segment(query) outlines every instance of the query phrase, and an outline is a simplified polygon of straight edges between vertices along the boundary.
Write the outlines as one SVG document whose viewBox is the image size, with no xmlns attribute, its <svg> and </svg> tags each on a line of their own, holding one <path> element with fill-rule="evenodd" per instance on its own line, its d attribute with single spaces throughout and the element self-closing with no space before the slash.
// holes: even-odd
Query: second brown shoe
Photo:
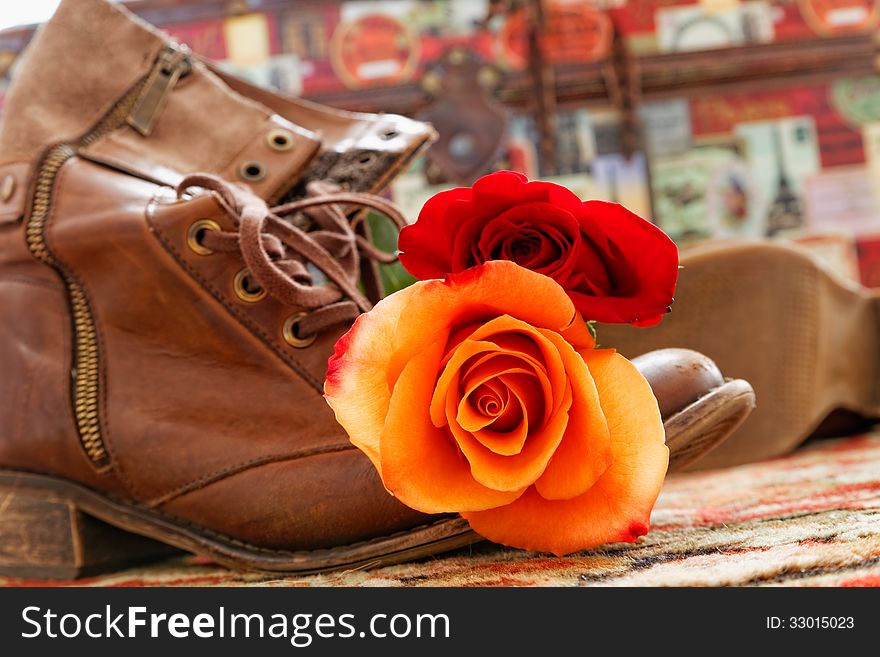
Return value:
<svg viewBox="0 0 880 657">
<path fill-rule="evenodd" d="M 697 350 L 712 358 L 728 374 L 749 380 L 759 398 L 757 410 L 727 442 L 698 463 L 698 467 L 721 467 L 779 456 L 799 446 L 832 414 L 843 409 L 866 420 L 880 418 L 880 375 L 877 365 L 880 353 L 877 292 L 837 277 L 802 248 L 766 241 L 717 241 L 694 247 L 684 252 L 673 312 L 659 325 L 649 330 L 610 325 L 599 328 L 601 336 L 628 357 L 660 348 L 681 347 Z M 861 421 L 855 425 L 864 430 L 868 422 Z"/>
</svg>

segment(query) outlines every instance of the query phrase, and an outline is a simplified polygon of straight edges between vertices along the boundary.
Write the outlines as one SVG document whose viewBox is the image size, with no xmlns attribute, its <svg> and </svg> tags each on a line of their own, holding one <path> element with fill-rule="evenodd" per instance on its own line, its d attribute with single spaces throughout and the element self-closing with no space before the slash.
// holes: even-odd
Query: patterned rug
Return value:
<svg viewBox="0 0 880 657">
<path fill-rule="evenodd" d="M 484 544 L 418 563 L 324 575 L 290 578 L 233 572 L 195 557 L 176 558 L 146 567 L 79 581 L 80 585 L 101 586 L 641 586 L 796 585 L 813 586 L 880 586 L 880 432 L 871 435 L 815 443 L 786 458 L 724 470 L 675 476 L 668 481 L 652 517 L 652 531 L 635 544 L 614 544 L 566 558 L 549 557 Z M 0 579 L 4 585 L 34 585 L 42 582 Z"/>
</svg>

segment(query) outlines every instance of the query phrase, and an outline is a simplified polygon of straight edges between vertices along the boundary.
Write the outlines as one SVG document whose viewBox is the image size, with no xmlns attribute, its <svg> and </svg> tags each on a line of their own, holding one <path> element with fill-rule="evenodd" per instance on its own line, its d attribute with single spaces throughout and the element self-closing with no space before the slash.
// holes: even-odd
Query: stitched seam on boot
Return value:
<svg viewBox="0 0 880 657">
<path fill-rule="evenodd" d="M 352 444 L 345 444 L 318 448 L 314 448 L 297 453 L 272 454 L 243 461 L 220 469 L 177 487 L 169 492 L 145 502 L 147 507 L 152 508 L 162 506 L 183 495 L 200 490 L 212 484 L 257 467 L 264 465 L 330 454 L 346 452 L 356 449 Z"/>
<path fill-rule="evenodd" d="M 38 277 L 32 277 L 25 274 L 0 274 L 0 281 L 11 281 L 27 285 L 33 285 L 56 291 L 65 291 L 64 286 Z"/>
</svg>

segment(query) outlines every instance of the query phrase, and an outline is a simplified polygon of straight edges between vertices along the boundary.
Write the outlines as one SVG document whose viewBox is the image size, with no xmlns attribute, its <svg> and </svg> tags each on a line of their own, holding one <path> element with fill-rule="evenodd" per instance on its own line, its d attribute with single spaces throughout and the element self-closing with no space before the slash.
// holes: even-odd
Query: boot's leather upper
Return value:
<svg viewBox="0 0 880 657">
<path fill-rule="evenodd" d="M 262 548 L 293 550 L 332 547 L 397 532 L 433 520 L 398 503 L 384 490 L 368 460 L 351 445 L 322 398 L 322 384 L 331 347 L 365 303 L 356 288 L 359 261 L 372 254 L 338 210 L 315 208 L 296 214 L 292 228 L 281 229 L 265 202 L 304 193 L 333 193 L 305 183 L 325 175 L 352 146 L 385 149 L 375 165 L 344 180 L 349 189 L 368 189 L 379 183 L 430 136 L 430 128 L 396 117 L 372 117 L 319 111 L 239 85 L 257 100 L 238 94 L 200 62 L 171 46 L 157 31 L 101 0 L 65 0 L 52 20 L 38 32 L 17 70 L 0 136 L 0 180 L 12 175 L 13 192 L 0 205 L 0 392 L 0 468 L 38 472 L 63 478 L 166 513 L 173 519 Z M 195 170 L 220 174 L 216 189 L 174 187 Z M 332 260 L 352 280 L 335 286 L 319 284 L 321 260 L 328 271 Z M 282 114 L 302 122 L 334 123 L 328 141 Z M 280 282 L 260 288 L 274 276 L 288 276 L 296 290 L 287 298 Z M 262 178 L 241 168 L 258 162 Z M 265 270 L 249 272 L 247 258 Z M 169 70 L 184 60 L 186 71 Z M 336 212 L 331 223 L 320 212 Z"/>
<path fill-rule="evenodd" d="M 377 191 L 435 135 L 429 125 L 398 116 L 344 112 L 264 90 L 215 70 L 124 9 L 103 0 L 63 0 L 53 18 L 39 29 L 17 64 L 14 83 L 7 97 L 3 128 L 0 132 L 0 177 L 13 174 L 21 186 L 21 171 L 9 168 L 11 163 L 35 164 L 51 144 L 79 139 L 106 115 L 121 109 L 122 125 L 80 146 L 80 154 L 144 178 L 174 186 L 186 174 L 204 170 L 245 185 L 270 202 L 303 186 L 304 179 L 330 180 L 352 189 Z"/>
</svg>

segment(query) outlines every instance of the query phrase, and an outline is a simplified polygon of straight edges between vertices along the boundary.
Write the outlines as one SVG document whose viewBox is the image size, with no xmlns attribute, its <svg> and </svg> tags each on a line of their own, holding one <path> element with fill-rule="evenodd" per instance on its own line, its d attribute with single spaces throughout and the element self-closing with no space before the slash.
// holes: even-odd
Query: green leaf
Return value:
<svg viewBox="0 0 880 657">
<path fill-rule="evenodd" d="M 595 348 L 599 348 L 600 346 L 598 339 L 598 335 L 596 327 L 597 323 L 595 320 L 590 320 L 586 322 L 587 327 L 595 342 Z"/>
<path fill-rule="evenodd" d="M 378 214 L 371 212 L 367 216 L 373 242 L 377 247 L 386 252 L 393 253 L 397 251 L 398 232 L 394 224 L 387 219 Z M 387 265 L 380 265 L 380 273 L 386 296 L 407 287 L 417 280 L 398 262 Z"/>
</svg>

